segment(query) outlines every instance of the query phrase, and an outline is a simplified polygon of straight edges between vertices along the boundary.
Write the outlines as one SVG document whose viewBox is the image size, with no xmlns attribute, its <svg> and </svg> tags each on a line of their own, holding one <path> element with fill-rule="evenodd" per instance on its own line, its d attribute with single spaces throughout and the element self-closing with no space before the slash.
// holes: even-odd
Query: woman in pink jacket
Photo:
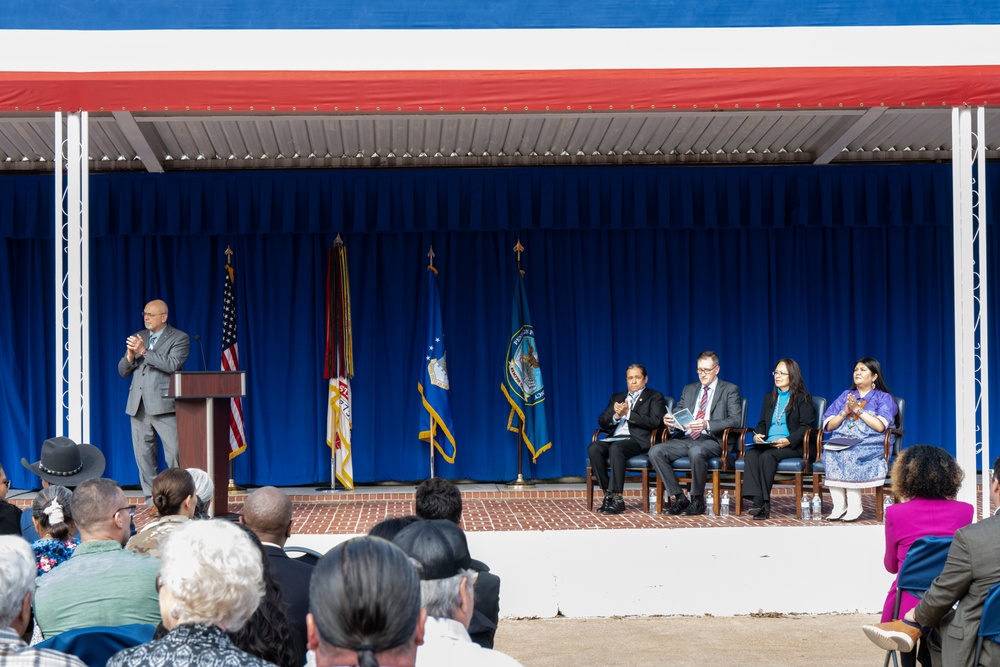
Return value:
<svg viewBox="0 0 1000 667">
<path fill-rule="evenodd" d="M 927 536 L 952 537 L 956 530 L 971 523 L 976 509 L 971 505 L 954 499 L 964 478 L 964 473 L 953 456 L 941 448 L 922 444 L 904 449 L 893 465 L 892 474 L 892 490 L 897 502 L 885 511 L 885 545 L 884 566 L 889 573 L 897 574 L 911 545 L 919 538 Z M 883 623 L 892 620 L 898 585 L 894 579 L 885 601 L 882 616 Z M 899 619 L 920 601 L 907 593 L 902 593 L 903 597 L 900 604 Z M 915 653 L 903 653 L 904 663 L 913 664 Z"/>
</svg>

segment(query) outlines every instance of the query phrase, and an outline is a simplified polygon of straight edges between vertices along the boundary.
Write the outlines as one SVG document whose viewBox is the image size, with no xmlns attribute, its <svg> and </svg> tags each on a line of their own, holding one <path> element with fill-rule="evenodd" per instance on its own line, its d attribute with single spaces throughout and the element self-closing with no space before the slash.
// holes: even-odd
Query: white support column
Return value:
<svg viewBox="0 0 1000 667">
<path fill-rule="evenodd" d="M 53 436 L 65 436 L 65 420 L 63 394 L 64 386 L 62 373 L 65 357 L 63 319 L 63 308 L 64 254 L 63 189 L 63 121 L 61 111 L 54 114 L 54 173 L 55 177 L 54 200 L 54 308 L 55 338 L 54 343 L 55 393 L 53 406 L 56 405 Z"/>
<path fill-rule="evenodd" d="M 56 381 L 57 403 L 55 435 L 64 435 L 78 442 L 85 442 L 90 440 L 89 400 L 89 304 L 88 287 L 89 257 L 87 201 L 88 116 L 86 112 L 66 114 L 66 143 L 62 141 L 62 113 L 55 113 L 56 159 L 55 281 L 56 333 Z M 65 180 L 63 176 L 63 159 L 65 159 Z"/>
<path fill-rule="evenodd" d="M 977 468 L 976 446 L 977 438 L 976 381 L 974 256 L 973 251 L 974 238 L 972 150 L 972 114 L 970 108 L 952 108 L 953 238 L 955 331 L 955 430 L 956 458 L 967 475 L 957 498 L 973 505 L 976 501 L 975 472 Z"/>
<path fill-rule="evenodd" d="M 983 475 L 982 506 L 984 517 L 991 515 L 988 471 L 992 469 L 993 462 L 990 450 L 989 383 L 988 326 L 989 317 L 988 284 L 987 207 L 986 154 L 987 146 L 985 108 L 980 106 L 976 111 L 975 133 L 976 145 L 975 163 L 976 168 L 974 199 L 976 228 L 977 254 L 976 260 L 977 278 L 976 284 L 978 309 L 977 316 L 977 344 L 979 352 L 978 404 L 980 421 L 980 433 L 981 468 Z"/>
</svg>

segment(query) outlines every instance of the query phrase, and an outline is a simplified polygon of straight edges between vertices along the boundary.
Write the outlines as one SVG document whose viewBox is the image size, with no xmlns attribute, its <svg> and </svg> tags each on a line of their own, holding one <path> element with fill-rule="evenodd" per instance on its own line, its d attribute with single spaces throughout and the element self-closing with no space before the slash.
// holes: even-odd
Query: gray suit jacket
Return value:
<svg viewBox="0 0 1000 667">
<path fill-rule="evenodd" d="M 744 426 L 741 419 L 742 403 L 738 387 L 734 384 L 719 379 L 708 410 L 708 422 L 709 430 L 702 437 L 708 436 L 719 442 L 724 431 L 728 428 L 739 428 Z M 699 400 L 703 385 L 699 381 L 685 386 L 680 401 L 676 404 L 676 409 L 687 408 L 693 415 L 697 415 Z"/>
<path fill-rule="evenodd" d="M 188 335 L 168 324 L 161 332 L 154 349 L 148 350 L 145 357 L 137 356 L 133 362 L 129 362 L 124 354 L 119 362 L 118 371 L 122 377 L 132 376 L 126 410 L 129 415 L 135 416 L 141 401 L 145 412 L 151 415 L 160 415 L 174 412 L 174 399 L 164 397 L 168 389 L 170 374 L 183 369 L 189 350 L 190 344 Z M 149 330 L 143 330 L 137 333 L 148 346 Z"/>
<path fill-rule="evenodd" d="M 994 516 L 956 531 L 944 568 L 914 611 L 917 622 L 924 626 L 938 626 L 941 636 L 941 664 L 946 667 L 972 665 L 984 600 L 989 589 L 1000 580 L 1000 516 Z M 980 665 L 1000 665 L 1000 645 L 985 640 Z M 956 611 L 949 613 L 955 601 L 960 601 Z"/>
</svg>

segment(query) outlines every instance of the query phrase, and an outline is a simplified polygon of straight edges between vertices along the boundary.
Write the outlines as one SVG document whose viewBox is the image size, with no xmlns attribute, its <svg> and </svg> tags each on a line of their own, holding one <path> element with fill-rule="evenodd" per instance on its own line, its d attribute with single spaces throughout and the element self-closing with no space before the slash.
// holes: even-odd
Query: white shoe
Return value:
<svg viewBox="0 0 1000 667">
<path fill-rule="evenodd" d="M 862 495 L 860 489 L 846 489 L 847 503 L 847 509 L 845 515 L 839 520 L 846 522 L 852 522 L 856 520 L 861 516 L 863 511 L 862 502 Z"/>
<path fill-rule="evenodd" d="M 841 520 L 847 511 L 846 489 L 838 487 L 830 487 L 829 489 L 833 506 L 831 513 L 825 518 L 829 521 L 834 521 Z"/>
</svg>

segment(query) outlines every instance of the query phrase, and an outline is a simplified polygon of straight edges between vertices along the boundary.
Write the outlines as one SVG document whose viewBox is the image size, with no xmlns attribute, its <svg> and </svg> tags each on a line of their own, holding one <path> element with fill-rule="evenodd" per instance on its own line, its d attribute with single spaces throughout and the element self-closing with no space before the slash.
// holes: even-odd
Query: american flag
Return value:
<svg viewBox="0 0 1000 667">
<path fill-rule="evenodd" d="M 234 284 L 235 278 L 235 268 L 227 262 L 224 284 L 223 332 L 221 366 L 222 371 L 236 371 L 240 369 L 238 353 L 236 305 Z M 234 458 L 245 450 L 246 446 L 243 418 L 242 399 L 238 397 L 231 399 L 230 424 L 230 459 Z"/>
</svg>

